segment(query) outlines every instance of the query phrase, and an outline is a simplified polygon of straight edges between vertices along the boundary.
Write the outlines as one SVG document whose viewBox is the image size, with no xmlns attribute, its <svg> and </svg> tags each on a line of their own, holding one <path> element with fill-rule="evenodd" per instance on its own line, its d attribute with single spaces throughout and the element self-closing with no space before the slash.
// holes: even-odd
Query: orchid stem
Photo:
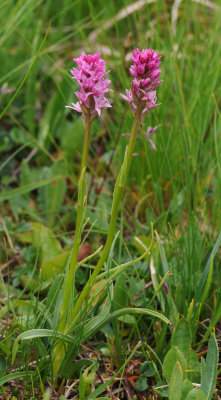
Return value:
<svg viewBox="0 0 221 400">
<path fill-rule="evenodd" d="M 81 241 L 82 228 L 83 224 L 84 209 L 86 201 L 85 185 L 86 169 L 87 160 L 90 137 L 90 133 L 91 125 L 90 116 L 86 115 L 85 119 L 84 128 L 85 132 L 84 137 L 83 151 L 82 156 L 80 174 L 78 190 L 77 216 L 75 233 L 73 245 L 70 262 L 67 272 L 64 279 L 63 296 L 61 303 L 59 317 L 58 332 L 64 332 L 66 328 L 66 324 L 68 323 L 69 305 L 73 303 L 74 295 L 74 290 L 75 276 L 77 265 L 78 254 Z M 55 377 L 57 374 L 64 355 L 64 348 L 63 344 L 59 343 L 54 350 L 54 373 Z"/>
<path fill-rule="evenodd" d="M 138 110 L 134 120 L 131 132 L 130 139 L 129 143 L 125 152 L 124 160 L 119 173 L 117 179 L 114 191 L 109 230 L 106 242 L 103 250 L 101 254 L 101 257 L 92 274 L 89 281 L 85 285 L 74 307 L 70 320 L 73 321 L 78 319 L 77 317 L 79 313 L 81 307 L 85 299 L 88 295 L 88 293 L 101 269 L 105 262 L 109 254 L 110 250 L 113 240 L 119 209 L 122 198 L 124 192 L 124 188 L 129 171 L 137 134 L 139 130 L 141 119 L 142 110 Z"/>
<path fill-rule="evenodd" d="M 73 297 L 71 296 L 73 293 L 77 261 L 81 239 L 82 228 L 83 222 L 83 217 L 85 201 L 85 185 L 86 167 L 90 135 L 90 131 L 91 125 L 90 118 L 86 116 L 85 123 L 85 131 L 83 149 L 81 164 L 80 176 L 78 188 L 78 194 L 77 215 L 76 226 L 71 258 L 68 272 L 64 290 L 63 300 L 61 304 L 60 313 L 61 321 L 61 325 L 59 325 L 59 330 L 63 331 L 64 327 L 66 324 L 66 318 L 63 317 L 67 312 L 70 301 Z"/>
</svg>

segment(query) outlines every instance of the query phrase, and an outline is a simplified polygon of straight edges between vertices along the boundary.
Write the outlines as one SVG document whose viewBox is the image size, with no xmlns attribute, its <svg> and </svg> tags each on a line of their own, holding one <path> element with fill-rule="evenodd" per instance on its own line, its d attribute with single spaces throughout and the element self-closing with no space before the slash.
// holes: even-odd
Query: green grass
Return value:
<svg viewBox="0 0 221 400">
<path fill-rule="evenodd" d="M 173 3 L 163 0 L 147 3 L 137 9 L 125 10 L 133 1 L 69 1 L 17 1 L 7 0 L 0 5 L 0 56 L 1 62 L 0 87 L 6 83 L 13 93 L 0 93 L 0 151 L 1 159 L 0 174 L 1 182 L 0 205 L 1 311 L 0 378 L 13 372 L 26 374 L 22 381 L 15 380 L 24 387 L 18 394 L 9 382 L 1 388 L 3 398 L 47 398 L 46 389 L 51 369 L 50 348 L 55 346 L 57 311 L 55 302 L 62 278 L 62 273 L 53 280 L 51 271 L 55 264 L 62 270 L 63 258 L 70 250 L 76 223 L 77 186 L 83 137 L 82 117 L 64 107 L 75 100 L 76 83 L 71 79 L 69 71 L 73 64 L 72 60 L 84 49 L 88 51 L 99 50 L 111 70 L 112 90 L 111 96 L 112 108 L 93 122 L 87 177 L 89 199 L 82 242 L 91 246 L 86 255 L 97 250 L 107 237 L 114 183 L 121 165 L 128 140 L 123 134 L 130 132 L 133 119 L 132 113 L 120 96 L 130 85 L 131 78 L 128 72 L 131 51 L 136 47 L 143 48 L 151 47 L 163 55 L 161 67 L 163 83 L 158 89 L 159 106 L 145 118 L 135 148 L 137 156 L 133 158 L 121 213 L 118 219 L 118 234 L 106 265 L 106 271 L 139 257 L 150 243 L 151 222 L 156 232 L 151 254 L 125 270 L 92 302 L 90 310 L 86 307 L 85 319 L 99 316 L 104 300 L 111 313 L 127 307 L 149 308 L 162 314 L 172 322 L 174 329 L 151 317 L 127 314 L 104 325 L 81 345 L 84 332 L 82 325 L 69 349 L 70 359 L 66 359 L 66 370 L 73 368 L 70 380 L 65 379 L 54 387 L 49 397 L 62 399 L 71 384 L 75 383 L 69 398 L 93 398 L 93 395 L 110 397 L 111 390 L 117 398 L 125 398 L 142 393 L 147 397 L 153 395 L 153 388 L 170 384 L 170 398 L 172 399 L 173 383 L 180 378 L 179 369 L 168 371 L 174 380 L 170 383 L 162 368 L 165 357 L 175 343 L 180 346 L 179 338 L 191 337 L 186 358 L 181 364 L 183 376 L 193 383 L 200 383 L 200 355 L 206 355 L 210 341 L 206 371 L 216 360 L 216 345 L 211 332 L 220 340 L 221 294 L 220 287 L 221 173 L 220 108 L 221 86 L 220 67 L 221 45 L 220 41 L 221 15 L 220 5 L 214 1 L 215 8 L 192 1 L 180 3 L 176 18 L 172 22 Z M 55 336 L 40 339 L 34 332 L 35 341 L 21 341 L 15 361 L 12 364 L 12 351 L 17 335 L 32 329 L 51 329 Z M 76 284 L 79 292 L 87 281 L 98 257 L 97 254 L 77 271 Z M 145 136 L 148 126 L 159 126 L 153 140 L 157 149 L 153 151 Z M 38 271 L 45 268 L 51 279 L 42 281 Z M 190 369 L 192 356 L 193 374 L 185 372 L 184 363 Z M 169 270 L 165 282 L 169 291 L 165 291 L 165 285 L 158 287 Z M 216 390 L 220 391 L 220 381 L 216 380 Z M 201 387 L 205 390 L 207 382 L 205 377 Z M 109 390 L 103 383 L 109 380 Z M 28 370 L 33 372 L 33 377 L 28 376 Z M 122 379 L 111 379 L 114 374 Z M 141 342 L 133 353 L 137 341 Z M 61 256 L 61 261 L 51 259 Z"/>
</svg>

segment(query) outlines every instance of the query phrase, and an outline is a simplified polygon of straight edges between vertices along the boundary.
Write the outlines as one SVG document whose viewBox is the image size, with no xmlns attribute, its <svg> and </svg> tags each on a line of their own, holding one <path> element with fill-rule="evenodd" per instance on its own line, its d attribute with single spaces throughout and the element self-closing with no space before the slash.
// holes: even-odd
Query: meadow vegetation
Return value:
<svg viewBox="0 0 221 400">
<path fill-rule="evenodd" d="M 219 108 L 221 103 L 221 40 L 221 6 L 215 1 L 126 0 L 105 2 L 101 0 L 25 1 L 3 0 L 0 5 L 0 154 L 1 158 L 0 171 L 1 186 L 0 199 L 0 399 L 24 400 L 29 399 L 120 399 L 219 400 L 221 395 L 219 350 L 221 335 L 221 283 L 220 254 L 221 232 L 221 121 Z M 107 95 L 112 107 L 103 111 L 101 117 L 93 120 L 86 173 L 87 205 L 84 209 L 81 242 L 75 279 L 66 316 L 66 327 L 61 323 L 60 310 L 76 225 L 78 199 L 78 188 L 84 132 L 81 115 L 65 107 L 76 101 L 77 82 L 71 78 L 70 70 L 83 50 L 88 53 L 99 52 L 107 64 L 112 91 Z M 134 117 L 129 106 L 119 95 L 131 86 L 130 68 L 132 51 L 137 48 L 142 49 L 152 48 L 161 55 L 161 78 L 164 82 L 156 89 L 159 106 L 147 113 L 138 134 L 127 180 L 123 181 L 124 193 L 110 250 L 99 274 L 91 280 L 109 231 L 112 200 L 115 183 L 122 164 Z M 82 303 L 76 303 L 85 287 Z M 55 363 L 55 354 L 59 354 L 59 364 Z"/>
</svg>

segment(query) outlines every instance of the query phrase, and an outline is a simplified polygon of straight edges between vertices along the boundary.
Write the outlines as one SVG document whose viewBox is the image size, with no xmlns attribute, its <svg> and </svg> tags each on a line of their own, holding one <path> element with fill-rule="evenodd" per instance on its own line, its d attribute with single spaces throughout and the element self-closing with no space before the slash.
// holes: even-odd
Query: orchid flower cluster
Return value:
<svg viewBox="0 0 221 400">
<path fill-rule="evenodd" d="M 103 108 L 107 108 L 111 106 L 105 94 L 112 90 L 108 88 L 111 82 L 109 79 L 103 77 L 111 71 L 105 71 L 106 64 L 104 60 L 100 59 L 100 53 L 86 55 L 84 51 L 83 51 L 80 57 L 72 59 L 76 62 L 78 67 L 71 70 L 74 79 L 76 79 L 80 89 L 80 92 L 76 91 L 75 93 L 79 101 L 76 103 L 66 107 L 71 108 L 84 115 L 89 113 L 92 118 L 97 114 L 100 116 Z M 157 100 L 155 88 L 159 86 L 162 81 L 160 81 L 160 74 L 161 70 L 159 69 L 161 56 L 156 52 L 151 49 L 144 49 L 141 51 L 137 48 L 133 53 L 131 59 L 133 63 L 130 68 L 130 74 L 134 77 L 131 90 L 126 89 L 126 95 L 121 94 L 121 97 L 129 103 L 133 113 L 136 113 L 137 107 L 142 107 L 142 119 L 149 110 L 151 110 L 157 106 Z"/>
<path fill-rule="evenodd" d="M 142 107 L 142 119 L 148 111 L 154 109 L 157 105 L 157 101 L 156 92 L 155 88 L 159 86 L 162 81 L 160 81 L 160 74 L 161 70 L 159 69 L 161 56 L 156 52 L 151 49 L 146 49 L 141 51 L 137 49 L 133 51 L 131 59 L 133 63 L 130 68 L 130 73 L 134 78 L 132 82 L 132 87 L 130 90 L 126 89 L 126 96 L 121 94 L 122 98 L 129 102 L 131 109 L 135 114 L 138 107 Z"/>
<path fill-rule="evenodd" d="M 73 79 L 76 79 L 80 89 L 80 91 L 76 91 L 75 93 L 78 98 L 78 102 L 67 107 L 71 108 L 75 110 L 80 113 L 83 113 L 83 117 L 88 114 L 92 119 L 97 114 L 100 116 L 103 108 L 107 108 L 111 106 L 108 100 L 105 96 L 105 94 L 112 90 L 108 88 L 111 82 L 109 79 L 105 79 L 104 77 L 109 71 L 106 72 L 106 64 L 104 60 L 100 59 L 100 53 L 90 54 L 88 55 L 83 51 L 80 57 L 72 59 L 78 64 L 78 69 L 74 67 L 71 71 L 72 76 L 73 74 Z"/>
</svg>

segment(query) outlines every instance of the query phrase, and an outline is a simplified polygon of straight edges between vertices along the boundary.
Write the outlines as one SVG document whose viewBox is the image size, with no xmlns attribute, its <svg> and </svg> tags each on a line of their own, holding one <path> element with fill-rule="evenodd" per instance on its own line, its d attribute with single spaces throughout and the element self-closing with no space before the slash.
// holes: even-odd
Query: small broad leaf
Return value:
<svg viewBox="0 0 221 400">
<path fill-rule="evenodd" d="M 218 358 L 219 354 L 217 342 L 214 334 L 212 334 L 209 341 L 208 347 L 208 351 L 206 359 L 206 364 L 202 374 L 201 383 L 201 388 L 204 393 L 205 393 L 207 400 L 210 400 L 211 398 L 216 385 L 217 372 L 218 362 Z"/>
<path fill-rule="evenodd" d="M 191 390 L 188 394 L 185 400 L 206 400 L 207 398 L 204 393 L 200 388 L 195 388 Z"/>
<path fill-rule="evenodd" d="M 55 237 L 51 230 L 44 226 L 44 225 L 37 223 L 32 223 L 32 237 L 33 245 L 34 247 L 39 249 L 40 251 L 40 261 L 47 260 L 57 256 L 59 254 L 61 254 L 62 250 L 61 246 L 57 239 Z"/>
<path fill-rule="evenodd" d="M 182 400 L 186 400 L 186 398 L 190 391 L 194 388 L 190 380 L 186 379 L 183 381 L 182 396 Z"/>
<path fill-rule="evenodd" d="M 154 370 L 151 362 L 147 361 L 143 363 L 140 368 L 140 371 L 144 376 L 149 377 L 153 376 L 154 374 Z"/>
<path fill-rule="evenodd" d="M 112 305 L 111 311 L 115 311 L 119 309 L 121 309 L 125 307 L 128 301 L 128 291 L 127 284 L 126 273 L 125 272 L 121 272 L 117 278 L 114 287 L 114 291 Z"/>
<path fill-rule="evenodd" d="M 190 350 L 187 357 L 187 361 L 188 379 L 189 379 L 193 382 L 198 383 L 200 383 L 200 363 L 198 359 L 197 354 L 192 350 Z"/>
<path fill-rule="evenodd" d="M 143 376 L 139 377 L 136 381 L 135 386 L 136 390 L 141 391 L 143 391 L 147 389 L 148 388 L 147 379 L 145 376 Z"/>
<path fill-rule="evenodd" d="M 66 251 L 59 254 L 52 258 L 43 261 L 41 264 L 40 268 L 41 276 L 43 280 L 47 280 L 51 278 L 56 275 L 60 274 L 63 271 L 67 264 L 70 253 L 70 251 Z"/>
<path fill-rule="evenodd" d="M 185 321 L 184 319 L 180 319 L 173 334 L 172 339 L 172 346 L 177 346 L 181 352 L 186 356 L 190 348 L 191 342 L 191 331 L 188 325 Z"/>
<path fill-rule="evenodd" d="M 183 370 L 181 365 L 179 361 L 177 360 L 173 368 L 169 386 L 169 399 L 172 400 L 181 400 L 182 394 L 182 390 L 183 374 Z"/>
<path fill-rule="evenodd" d="M 170 382 L 174 367 L 177 361 L 179 361 L 180 364 L 183 371 L 185 371 L 187 366 L 187 362 L 184 355 L 183 354 L 179 349 L 179 348 L 175 346 L 173 347 L 172 347 L 166 355 L 163 364 L 163 374 L 167 380 L 169 382 Z"/>
<path fill-rule="evenodd" d="M 153 388 L 155 393 L 158 394 L 160 399 L 163 398 L 168 398 L 169 388 L 169 386 L 167 385 L 163 385 L 165 386 L 155 387 Z"/>
</svg>

